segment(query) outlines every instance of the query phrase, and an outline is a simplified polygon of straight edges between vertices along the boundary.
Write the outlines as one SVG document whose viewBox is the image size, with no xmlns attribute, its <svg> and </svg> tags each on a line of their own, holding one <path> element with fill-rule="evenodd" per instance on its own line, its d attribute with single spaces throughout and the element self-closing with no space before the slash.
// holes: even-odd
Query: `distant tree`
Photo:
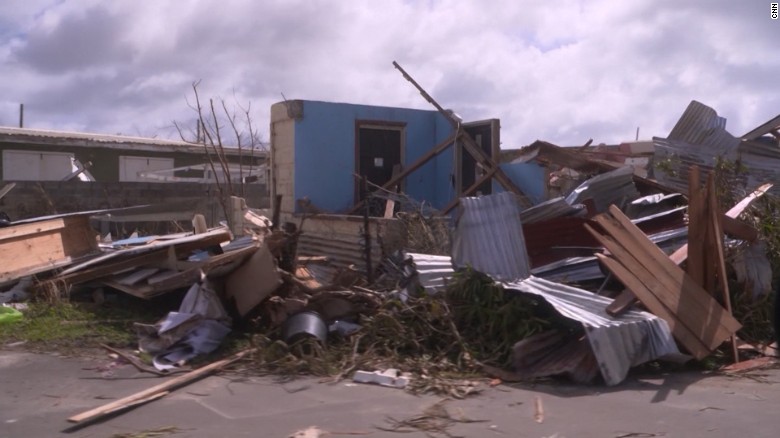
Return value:
<svg viewBox="0 0 780 438">
<path fill-rule="evenodd" d="M 185 129 L 177 120 L 173 123 L 183 141 L 204 145 L 204 152 L 215 178 L 221 204 L 226 216 L 230 217 L 226 202 L 229 196 L 245 196 L 245 183 L 252 178 L 255 169 L 254 162 L 255 151 L 266 150 L 256 129 L 251 116 L 251 101 L 245 107 L 236 102 L 230 110 L 224 99 L 218 98 L 218 105 L 221 109 L 217 109 L 213 98 L 208 99 L 208 108 L 203 107 L 198 89 L 201 80 L 191 83 L 195 101 L 194 105 L 187 100 L 188 106 L 196 113 L 195 128 Z M 225 148 L 237 148 L 239 157 L 238 175 L 232 175 L 230 166 L 225 153 Z M 250 164 L 246 176 L 244 173 L 245 167 L 243 162 L 244 154 L 248 155 Z M 222 172 L 218 172 L 218 167 Z"/>
</svg>

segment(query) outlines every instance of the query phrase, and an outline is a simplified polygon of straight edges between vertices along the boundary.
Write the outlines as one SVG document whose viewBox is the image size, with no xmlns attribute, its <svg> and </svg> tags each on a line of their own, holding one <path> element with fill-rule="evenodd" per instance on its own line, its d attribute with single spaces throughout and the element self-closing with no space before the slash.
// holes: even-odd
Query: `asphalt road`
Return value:
<svg viewBox="0 0 780 438">
<path fill-rule="evenodd" d="M 128 365 L 107 370 L 108 359 L 71 358 L 6 350 L 0 352 L 0 437 L 108 437 L 170 427 L 177 431 L 169 437 L 285 437 L 313 425 L 335 437 L 424 437 L 422 430 L 404 434 L 377 429 L 392 426 L 389 417 L 399 420 L 412 419 L 443 398 L 434 396 L 413 396 L 401 390 L 346 382 L 330 384 L 307 378 L 282 383 L 272 378 L 246 377 L 230 373 L 212 376 L 180 389 L 163 398 L 104 421 L 70 433 L 61 432 L 70 426 L 66 418 L 160 383 L 160 378 L 138 372 Z M 527 385 L 500 385 L 464 400 L 452 400 L 443 404 L 448 416 L 456 420 L 480 420 L 472 422 L 451 422 L 442 429 L 453 436 L 476 437 L 624 437 L 780 437 L 780 369 L 769 369 L 738 377 L 690 372 L 647 376 L 632 376 L 618 387 L 586 386 L 563 383 Z"/>
</svg>

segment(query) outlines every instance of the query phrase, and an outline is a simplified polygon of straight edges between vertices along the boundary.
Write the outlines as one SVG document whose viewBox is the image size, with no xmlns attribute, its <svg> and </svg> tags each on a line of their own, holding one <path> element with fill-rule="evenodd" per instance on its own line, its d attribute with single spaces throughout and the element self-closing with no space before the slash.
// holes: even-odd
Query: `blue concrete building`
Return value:
<svg viewBox="0 0 780 438">
<path fill-rule="evenodd" d="M 335 214 L 347 212 L 360 198 L 359 184 L 360 176 L 364 175 L 374 184 L 383 185 L 397 172 L 406 168 L 453 134 L 454 129 L 445 116 L 435 111 L 299 100 L 288 100 L 271 106 L 271 195 L 282 195 L 282 213 L 299 213 L 302 209 L 297 201 L 306 199 L 318 209 Z M 450 202 L 464 189 L 472 185 L 481 174 L 473 159 L 456 144 L 434 158 L 405 178 L 400 190 L 418 201 L 428 203 L 439 210 Z M 485 151 L 497 161 L 499 150 L 499 120 L 492 120 L 463 124 L 465 128 Z M 484 195 L 493 191 L 489 180 L 480 190 Z"/>
</svg>

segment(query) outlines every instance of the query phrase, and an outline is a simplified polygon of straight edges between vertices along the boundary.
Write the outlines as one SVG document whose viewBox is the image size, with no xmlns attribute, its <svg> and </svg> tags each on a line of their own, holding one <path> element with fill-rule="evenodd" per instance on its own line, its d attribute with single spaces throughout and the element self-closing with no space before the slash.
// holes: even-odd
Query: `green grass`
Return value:
<svg viewBox="0 0 780 438">
<path fill-rule="evenodd" d="M 63 353 L 71 353 L 84 348 L 97 348 L 102 343 L 118 346 L 128 346 L 136 344 L 136 337 L 133 328 L 133 322 L 153 322 L 160 318 L 167 310 L 157 309 L 149 302 L 131 299 L 122 299 L 114 303 L 98 305 L 93 303 L 72 303 L 64 302 L 55 304 L 43 303 L 30 303 L 27 309 L 23 310 L 24 318 L 20 321 L 0 326 L 0 348 L 11 343 L 25 341 L 23 348 L 37 351 L 57 351 Z"/>
</svg>

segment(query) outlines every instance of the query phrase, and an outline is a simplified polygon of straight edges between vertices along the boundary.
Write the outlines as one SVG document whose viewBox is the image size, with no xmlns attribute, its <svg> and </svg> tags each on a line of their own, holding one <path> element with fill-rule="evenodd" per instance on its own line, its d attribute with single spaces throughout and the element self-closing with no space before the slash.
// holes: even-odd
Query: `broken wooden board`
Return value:
<svg viewBox="0 0 780 438">
<path fill-rule="evenodd" d="M 113 413 L 136 406 L 141 403 L 155 400 L 167 394 L 174 389 L 184 386 L 219 370 L 224 367 L 237 361 L 253 351 L 254 350 L 245 350 L 229 358 L 215 362 L 152 387 L 115 401 L 68 418 L 68 421 L 74 423 L 88 423 Z"/>
<path fill-rule="evenodd" d="M 92 230 L 89 224 L 89 216 L 70 216 L 36 222 L 14 225 L 0 229 L 0 260 L 3 260 L 3 265 L 0 269 L 0 283 L 43 272 L 70 264 L 79 259 L 98 252 L 97 233 Z"/>
<path fill-rule="evenodd" d="M 740 226 L 730 223 L 731 220 L 736 220 L 749 206 L 754 200 L 760 197 L 773 187 L 773 184 L 767 183 L 758 188 L 725 213 L 723 220 L 724 230 L 734 237 L 739 238 L 752 237 L 752 232 Z M 611 315 L 616 316 L 632 307 L 624 302 L 630 300 L 632 295 L 630 291 L 624 291 L 617 297 L 615 301 L 621 300 L 619 304 L 610 305 L 608 312 L 612 311 Z M 688 256 L 688 244 L 686 243 L 679 248 L 669 256 L 670 260 L 678 266 L 687 260 Z M 737 221 L 746 227 L 750 226 L 738 221 Z"/>
<path fill-rule="evenodd" d="M 100 282 L 107 286 L 138 297 L 147 299 L 182 288 L 188 287 L 199 280 L 202 272 L 210 277 L 218 277 L 223 276 L 235 269 L 255 252 L 258 247 L 254 245 L 214 256 L 206 260 L 198 262 L 194 262 L 191 268 L 178 272 L 168 271 L 161 273 L 162 275 L 156 279 L 149 277 L 145 280 L 130 285 L 121 283 L 120 279 L 112 278 L 105 279 Z"/>
<path fill-rule="evenodd" d="M 131 268 L 148 267 L 157 263 L 163 263 L 169 260 L 171 254 L 176 258 L 181 258 L 187 256 L 194 250 L 212 247 L 230 239 L 230 233 L 224 229 L 218 229 L 202 234 L 174 239 L 107 253 L 71 267 L 54 277 L 37 285 L 38 288 L 54 287 L 81 283 L 98 279 L 116 274 Z"/>
<path fill-rule="evenodd" d="M 590 227 L 586 229 L 612 253 L 610 257 L 599 255 L 607 268 L 636 295 L 649 310 L 668 322 L 675 337 L 696 357 L 701 359 L 735 333 L 742 326 L 724 308 L 677 266 L 654 244 L 615 206 L 611 206 L 608 213 L 597 216 L 596 220 L 603 228 L 606 234 L 602 234 Z"/>
<path fill-rule="evenodd" d="M 264 300 L 281 285 L 282 281 L 272 255 L 267 246 L 263 245 L 258 250 L 240 266 L 226 277 L 225 284 L 225 295 L 230 299 L 234 299 L 239 315 L 243 317 Z"/>
<path fill-rule="evenodd" d="M 689 175 L 688 234 L 688 241 L 687 274 L 698 284 L 702 286 L 705 284 L 706 272 L 704 256 L 705 242 L 705 237 L 707 233 L 707 225 L 708 221 L 707 210 L 705 201 L 708 199 L 706 190 L 702 191 L 700 187 L 700 174 L 698 166 L 692 166 L 689 171 Z"/>
</svg>

